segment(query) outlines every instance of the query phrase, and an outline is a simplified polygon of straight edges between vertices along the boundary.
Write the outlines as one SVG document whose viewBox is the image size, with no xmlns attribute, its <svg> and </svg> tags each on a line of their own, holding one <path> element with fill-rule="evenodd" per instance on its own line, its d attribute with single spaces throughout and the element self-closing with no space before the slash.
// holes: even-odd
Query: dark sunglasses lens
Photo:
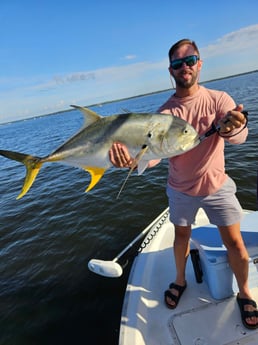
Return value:
<svg viewBox="0 0 258 345">
<path fill-rule="evenodd" d="M 195 65 L 197 61 L 197 56 L 193 55 L 194 56 L 190 56 L 186 57 L 184 62 L 190 67 Z"/>
<path fill-rule="evenodd" d="M 171 67 L 175 70 L 176 70 L 182 67 L 183 63 L 183 60 L 181 59 L 177 59 L 179 60 L 175 60 L 171 62 Z"/>
<path fill-rule="evenodd" d="M 176 70 L 182 67 L 183 63 L 187 63 L 185 64 L 190 67 L 194 66 L 197 62 L 198 61 L 198 57 L 195 55 L 191 55 L 193 56 L 188 56 L 182 59 L 178 59 L 171 62 L 171 67 L 175 70 Z"/>
</svg>

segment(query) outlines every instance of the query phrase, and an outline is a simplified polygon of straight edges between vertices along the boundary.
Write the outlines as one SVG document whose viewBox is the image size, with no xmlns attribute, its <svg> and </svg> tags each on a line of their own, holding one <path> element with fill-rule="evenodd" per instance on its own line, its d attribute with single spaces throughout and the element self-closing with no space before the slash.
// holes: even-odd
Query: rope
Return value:
<svg viewBox="0 0 258 345">
<path fill-rule="evenodd" d="M 155 237 L 167 219 L 169 212 L 167 211 L 161 218 L 156 226 L 153 227 L 147 235 L 142 243 L 139 247 L 137 255 L 139 253 L 148 246 Z"/>
</svg>

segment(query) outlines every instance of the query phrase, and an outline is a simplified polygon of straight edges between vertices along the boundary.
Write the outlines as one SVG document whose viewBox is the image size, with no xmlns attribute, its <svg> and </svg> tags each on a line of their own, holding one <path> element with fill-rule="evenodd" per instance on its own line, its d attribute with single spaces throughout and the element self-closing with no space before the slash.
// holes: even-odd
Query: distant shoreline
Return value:
<svg viewBox="0 0 258 345">
<path fill-rule="evenodd" d="M 151 92 L 143 94 L 140 94 L 136 96 L 132 96 L 119 99 L 109 100 L 111 101 L 105 101 L 88 105 L 84 105 L 84 106 L 89 108 L 101 105 L 103 105 L 115 102 L 123 101 L 135 98 L 141 97 L 164 92 L 171 90 L 171 88 L 167 88 L 169 89 L 165 89 Z M 246 72 L 228 76 L 200 82 L 200 84 L 204 84 L 210 82 L 231 78 L 238 77 L 238 76 L 250 74 L 258 72 L 258 70 L 254 70 L 252 71 Z M 71 109 L 65 109 L 67 110 L 63 110 L 55 112 L 46 115 L 42 115 L 40 116 L 45 116 L 50 115 L 57 114 L 61 112 L 67 112 L 73 110 Z"/>
<path fill-rule="evenodd" d="M 169 89 L 165 89 L 137 95 L 138 96 L 132 96 L 119 99 L 117 99 L 106 101 L 101 102 L 88 105 L 84 105 L 84 107 L 91 108 L 89 107 L 94 107 L 111 103 L 137 98 L 154 94 L 165 92 L 173 89 L 171 88 L 167 88 Z M 72 111 L 74 109 L 69 108 L 67 109 L 61 110 L 54 112 L 35 116 L 12 121 L 3 123 L 0 123 L 0 126 L 3 125 L 10 123 L 15 122 L 23 121 L 41 117 L 53 115 L 66 112 Z M 215 81 L 220 80 L 237 77 L 243 75 L 251 74 L 254 73 L 258 72 L 258 70 L 255 70 L 251 71 L 228 76 L 200 82 L 200 84 L 203 84 Z"/>
<path fill-rule="evenodd" d="M 140 94 L 140 95 L 123 98 L 110 101 L 106 101 L 89 105 L 84 106 L 86 107 L 90 107 L 97 106 L 101 104 L 102 105 L 110 103 L 122 101 L 131 99 L 141 97 L 164 92 L 171 90 L 171 88 L 167 88 L 169 89 L 158 90 L 160 91 L 155 91 L 144 94 Z M 238 77 L 238 76 L 250 74 L 258 72 L 258 70 L 255 70 L 251 71 L 228 76 L 205 81 L 200 82 L 199 84 L 204 84 L 210 82 L 231 78 Z M 68 111 L 72 109 L 69 109 L 65 111 Z"/>
</svg>

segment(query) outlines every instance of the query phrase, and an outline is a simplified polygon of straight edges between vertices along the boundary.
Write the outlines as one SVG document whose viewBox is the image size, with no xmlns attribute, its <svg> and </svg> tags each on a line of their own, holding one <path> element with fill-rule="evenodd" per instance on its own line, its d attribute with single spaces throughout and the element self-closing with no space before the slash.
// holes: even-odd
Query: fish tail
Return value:
<svg viewBox="0 0 258 345">
<path fill-rule="evenodd" d="M 34 181 L 43 163 L 41 158 L 17 152 L 2 150 L 0 150 L 0 155 L 10 159 L 15 160 L 25 165 L 26 169 L 26 175 L 22 189 L 20 193 L 16 199 L 18 199 L 17 200 L 21 198 L 28 192 Z"/>
</svg>

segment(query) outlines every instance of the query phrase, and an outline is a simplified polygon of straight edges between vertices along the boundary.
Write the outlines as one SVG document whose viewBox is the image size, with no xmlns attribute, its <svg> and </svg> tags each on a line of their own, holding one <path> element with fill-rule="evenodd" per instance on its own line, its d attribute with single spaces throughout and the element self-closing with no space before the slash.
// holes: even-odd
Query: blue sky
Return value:
<svg viewBox="0 0 258 345">
<path fill-rule="evenodd" d="M 182 38 L 189 37 L 197 42 L 204 62 L 201 76 L 201 81 L 227 76 L 258 69 L 258 0 L 237 1 L 233 0 L 200 1 L 142 0 L 75 0 L 71 1 L 47 0 L 0 0 L 0 123 L 51 113 L 69 108 L 69 104 L 89 105 L 161 90 L 171 87 L 168 71 L 167 51 L 173 43 Z"/>
</svg>

